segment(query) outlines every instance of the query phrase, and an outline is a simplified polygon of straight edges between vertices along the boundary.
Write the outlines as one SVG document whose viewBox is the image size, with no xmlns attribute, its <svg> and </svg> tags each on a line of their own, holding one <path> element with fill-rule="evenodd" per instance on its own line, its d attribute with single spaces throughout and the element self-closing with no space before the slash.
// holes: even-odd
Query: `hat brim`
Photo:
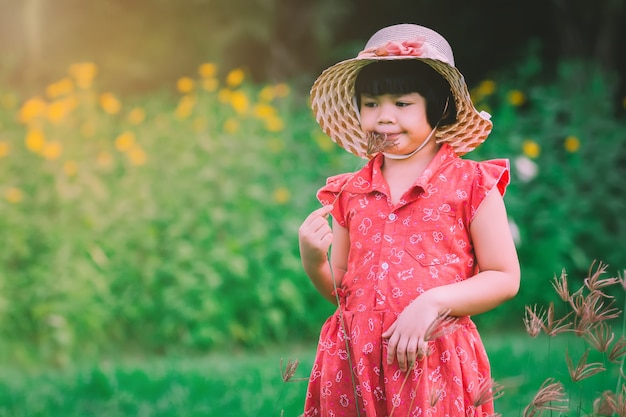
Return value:
<svg viewBox="0 0 626 417">
<path fill-rule="evenodd" d="M 461 156 L 473 150 L 485 140 L 491 131 L 492 123 L 485 112 L 478 112 L 472 102 L 463 75 L 454 67 L 436 59 L 399 56 L 387 56 L 374 58 L 354 58 L 340 62 L 328 68 L 317 78 L 311 89 L 311 105 L 316 119 L 324 132 L 341 147 L 362 158 L 372 158 L 375 154 L 368 154 L 367 138 L 360 126 L 359 118 L 354 103 L 354 84 L 359 71 L 368 64 L 382 60 L 407 59 L 417 59 L 427 64 L 444 77 L 448 82 L 455 100 L 457 115 L 455 123 L 438 127 L 435 133 L 437 143 L 449 143 L 457 154 Z"/>
</svg>

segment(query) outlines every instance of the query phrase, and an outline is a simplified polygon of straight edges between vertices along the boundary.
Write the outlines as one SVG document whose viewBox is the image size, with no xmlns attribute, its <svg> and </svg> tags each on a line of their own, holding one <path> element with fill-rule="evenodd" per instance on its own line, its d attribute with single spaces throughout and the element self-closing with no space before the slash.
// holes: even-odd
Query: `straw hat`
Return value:
<svg viewBox="0 0 626 417">
<path fill-rule="evenodd" d="M 448 142 L 458 155 L 463 155 L 474 149 L 486 139 L 492 128 L 489 114 L 485 112 L 478 112 L 472 102 L 463 76 L 454 65 L 453 53 L 447 41 L 435 31 L 422 26 L 411 24 L 400 24 L 383 28 L 374 34 L 357 57 L 336 64 L 327 69 L 317 78 L 311 90 L 311 103 L 315 118 L 325 133 L 336 143 L 348 151 L 362 158 L 370 158 L 374 156 L 367 153 L 367 141 L 365 133 L 361 130 L 358 111 L 354 95 L 354 86 L 358 73 L 364 66 L 379 60 L 416 59 L 426 63 L 444 77 L 450 85 L 455 100 L 457 112 L 456 123 L 438 127 L 435 132 L 435 140 L 439 143 Z"/>
</svg>

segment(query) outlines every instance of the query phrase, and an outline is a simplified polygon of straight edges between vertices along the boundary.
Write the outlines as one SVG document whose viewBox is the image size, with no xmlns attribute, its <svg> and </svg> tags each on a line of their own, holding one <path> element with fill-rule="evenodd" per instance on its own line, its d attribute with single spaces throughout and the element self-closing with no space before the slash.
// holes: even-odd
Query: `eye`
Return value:
<svg viewBox="0 0 626 417">
<path fill-rule="evenodd" d="M 377 106 L 377 102 L 375 100 L 369 99 L 363 99 L 361 105 L 363 107 L 369 108 L 373 108 Z"/>
<path fill-rule="evenodd" d="M 411 105 L 411 103 L 410 102 L 402 101 L 397 101 L 396 104 L 397 107 L 406 107 Z"/>
</svg>

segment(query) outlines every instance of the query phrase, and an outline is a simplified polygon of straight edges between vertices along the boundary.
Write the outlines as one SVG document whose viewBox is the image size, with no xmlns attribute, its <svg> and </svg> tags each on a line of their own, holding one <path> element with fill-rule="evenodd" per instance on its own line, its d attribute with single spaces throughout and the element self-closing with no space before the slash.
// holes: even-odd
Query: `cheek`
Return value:
<svg viewBox="0 0 626 417">
<path fill-rule="evenodd" d="M 366 108 L 362 108 L 360 112 L 360 116 L 361 126 L 364 127 L 368 126 L 372 126 L 373 123 L 375 123 L 375 116 L 372 115 L 372 111 L 370 109 Z"/>
</svg>

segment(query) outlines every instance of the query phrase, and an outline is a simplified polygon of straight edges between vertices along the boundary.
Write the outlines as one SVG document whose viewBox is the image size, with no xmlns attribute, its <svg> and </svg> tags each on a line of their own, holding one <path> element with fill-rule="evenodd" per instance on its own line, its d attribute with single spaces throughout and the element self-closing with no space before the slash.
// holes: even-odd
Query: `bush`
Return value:
<svg viewBox="0 0 626 417">
<path fill-rule="evenodd" d="M 253 85 L 239 68 L 218 79 L 214 64 L 201 64 L 198 75 L 177 80 L 177 95 L 153 94 L 135 100 L 98 90 L 93 63 L 73 64 L 67 77 L 49 85 L 40 96 L 22 100 L 0 89 L 0 175 L 5 179 L 0 189 L 0 246 L 0 333 L 3 357 L 25 362 L 39 359 L 63 364 L 74 358 L 131 350 L 156 353 L 189 352 L 314 338 L 332 306 L 319 297 L 300 268 L 296 230 L 305 216 L 318 205 L 314 193 L 330 175 L 359 168 L 364 163 L 340 149 L 319 131 L 303 98 L 292 94 L 288 84 Z M 511 218 L 519 230 L 519 250 L 523 272 L 522 296 L 480 319 L 499 326 L 523 314 L 525 303 L 546 300 L 546 272 L 558 274 L 564 266 L 574 273 L 598 257 L 618 268 L 626 264 L 618 239 L 624 234 L 623 139 L 624 129 L 612 115 L 608 101 L 611 84 L 598 71 L 592 71 L 589 84 L 581 82 L 582 67 L 567 63 L 553 83 L 534 83 L 539 70 L 530 59 L 516 74 L 480 84 L 473 92 L 481 106 L 491 106 L 496 127 L 490 138 L 471 158 L 508 157 L 513 161 L 513 182 L 506 197 Z"/>
<path fill-rule="evenodd" d="M 95 65 L 87 63 L 73 66 L 69 77 L 48 86 L 46 98 L 36 97 L 25 101 L 19 108 L 7 106 L 3 122 L 2 195 L 2 260 L 0 267 L 2 293 L 0 329 L 4 340 L 12 342 L 9 357 L 32 355 L 63 363 L 72 355 L 94 355 L 108 350 L 135 349 L 156 352 L 208 349 L 218 346 L 253 345 L 294 337 L 303 338 L 317 329 L 319 317 L 329 312 L 325 304 L 319 302 L 300 269 L 296 232 L 304 213 L 314 204 L 314 190 L 323 179 L 315 161 L 324 160 L 331 165 L 341 159 L 317 132 L 286 84 L 255 86 L 245 81 L 245 72 L 235 69 L 223 80 L 215 79 L 216 68 L 211 64 L 201 65 L 199 77 L 184 77 L 177 81 L 178 101 L 166 96 L 152 96 L 130 106 L 111 93 L 98 91 L 94 83 Z"/>
<path fill-rule="evenodd" d="M 515 71 L 503 74 L 494 84 L 484 83 L 473 90 L 482 106 L 493 109 L 494 132 L 471 158 L 509 157 L 512 164 L 512 182 L 505 199 L 518 241 L 517 246 L 522 268 L 522 287 L 517 299 L 501 307 L 496 313 L 507 322 L 507 317 L 523 315 L 523 303 L 530 300 L 545 303 L 554 299 L 553 294 L 545 289 L 549 285 L 545 274 L 559 275 L 565 268 L 575 276 L 582 276 L 593 260 L 603 259 L 616 272 L 626 266 L 626 256 L 619 243 L 626 234 L 626 220 L 622 214 L 626 208 L 626 188 L 622 185 L 626 172 L 626 146 L 624 125 L 615 117 L 614 79 L 591 64 L 568 62 L 561 63 L 554 79 L 540 80 L 545 74 L 537 61 L 530 59 Z"/>
</svg>

